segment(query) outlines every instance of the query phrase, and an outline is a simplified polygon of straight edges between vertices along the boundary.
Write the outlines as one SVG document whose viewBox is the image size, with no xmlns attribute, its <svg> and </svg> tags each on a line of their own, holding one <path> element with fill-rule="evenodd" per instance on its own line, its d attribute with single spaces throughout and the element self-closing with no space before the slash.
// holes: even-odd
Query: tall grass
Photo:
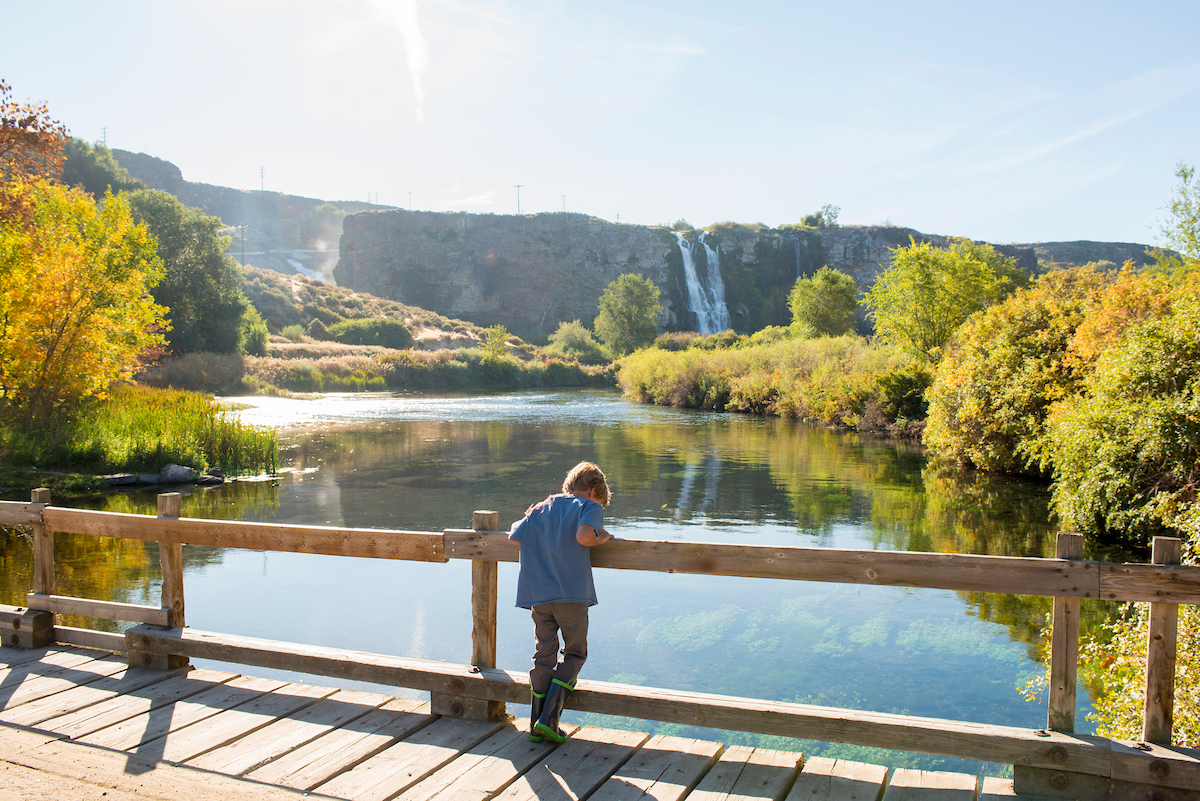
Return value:
<svg viewBox="0 0 1200 801">
<path fill-rule="evenodd" d="M 909 435 L 918 435 L 925 412 L 923 392 L 931 379 L 926 371 L 910 363 L 899 351 L 868 343 L 864 338 L 850 335 L 844 337 L 811 339 L 793 338 L 759 344 L 750 343 L 712 349 L 692 347 L 682 350 L 651 348 L 637 352 L 620 360 L 617 381 L 627 395 L 638 401 L 674 406 L 746 412 L 803 419 L 835 427 Z"/>
<path fill-rule="evenodd" d="M 278 466 L 278 446 L 275 432 L 241 424 L 236 417 L 222 410 L 211 397 L 188 391 L 158 389 L 136 385 L 118 386 L 107 400 L 96 404 L 53 437 L 43 433 L 20 434 L 5 432 L 3 445 L 12 464 L 100 472 L 156 472 L 168 462 L 189 466 L 201 471 L 217 466 L 230 475 L 275 471 Z"/>
</svg>

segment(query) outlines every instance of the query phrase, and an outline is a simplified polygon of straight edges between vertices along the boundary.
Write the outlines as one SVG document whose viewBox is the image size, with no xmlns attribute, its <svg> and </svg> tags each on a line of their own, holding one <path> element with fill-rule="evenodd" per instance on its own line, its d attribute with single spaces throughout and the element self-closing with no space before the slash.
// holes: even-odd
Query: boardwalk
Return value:
<svg viewBox="0 0 1200 801">
<path fill-rule="evenodd" d="M 990 778 L 978 787 L 975 776 L 902 770 L 817 758 L 806 760 L 800 753 L 725 746 L 721 743 L 583 726 L 562 746 L 532 743 L 510 719 L 487 724 L 432 715 L 428 704 L 374 693 L 253 678 L 211 669 L 155 670 L 128 666 L 124 658 L 102 651 L 59 645 L 30 651 L 0 647 L 0 800 L 16 799 L 170 799 L 282 799 L 325 797 L 370 801 L 566 799 L 692 801 L 900 799 L 1014 799 L 1010 782 Z"/>
</svg>

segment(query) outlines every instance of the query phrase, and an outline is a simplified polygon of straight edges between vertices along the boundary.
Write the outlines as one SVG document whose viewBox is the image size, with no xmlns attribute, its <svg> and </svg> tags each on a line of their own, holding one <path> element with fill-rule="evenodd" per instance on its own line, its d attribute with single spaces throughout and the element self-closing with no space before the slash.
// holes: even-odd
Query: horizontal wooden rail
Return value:
<svg viewBox="0 0 1200 801">
<path fill-rule="evenodd" d="M 1127 601 L 1200 604 L 1200 566 L 1117 564 L 1067 559 L 869 550 L 850 550 L 618 539 L 592 551 L 594 567 L 700 574 L 946 589 L 950 590 Z M 0 523 L 43 524 L 49 531 L 207 546 L 373 558 L 444 562 L 449 558 L 516 563 L 519 551 L 505 533 L 450 529 L 441 533 L 375 529 L 360 529 L 150 516 L 53 507 L 38 503 L 0 502 Z"/>
<path fill-rule="evenodd" d="M 172 626 L 172 615 L 170 609 L 117 602 L 102 601 L 76 597 L 27 593 L 27 607 L 34 610 L 76 615 L 80 616 L 149 624 L 165 627 Z"/>
<path fill-rule="evenodd" d="M 944 589 L 964 591 L 1147 602 L 1200 603 L 1200 567 L 1141 564 L 1114 564 L 1080 560 L 871 550 L 854 550 L 616 539 L 591 551 L 593 567 L 667 572 Z M 504 533 L 449 529 L 444 532 L 446 558 L 516 562 L 520 551 Z"/>
<path fill-rule="evenodd" d="M 853 744 L 1000 762 L 1107 777 L 1113 773 L 1114 748 L 1119 750 L 1124 774 L 1151 780 L 1154 760 L 1172 759 L 1165 780 L 1153 779 L 1160 786 L 1188 788 L 1200 785 L 1200 751 L 1159 748 L 1150 753 L 1099 737 L 957 721 L 823 707 L 581 680 L 567 707 L 595 713 L 746 732 Z M 527 703 L 529 698 L 528 674 L 472 666 L 281 642 L 188 629 L 160 629 L 144 626 L 126 631 L 127 646 L 133 654 L 178 655 L 405 687 L 483 700 Z"/>
<path fill-rule="evenodd" d="M 123 634 L 74 627 L 54 626 L 52 630 L 54 642 L 123 653 L 126 649 L 125 638 Z"/>
<path fill-rule="evenodd" d="M 29 503 L 5 501 L 0 501 L 0 525 L 25 525 L 40 524 L 42 520 L 42 513 L 47 504 L 41 503 Z"/>
<path fill-rule="evenodd" d="M 166 517 L 93 511 L 58 507 L 45 507 L 42 518 L 48 529 L 58 532 L 205 546 L 357 557 L 439 562 L 447 561 L 442 551 L 442 534 L 393 530 L 306 526 L 252 522 Z"/>
</svg>

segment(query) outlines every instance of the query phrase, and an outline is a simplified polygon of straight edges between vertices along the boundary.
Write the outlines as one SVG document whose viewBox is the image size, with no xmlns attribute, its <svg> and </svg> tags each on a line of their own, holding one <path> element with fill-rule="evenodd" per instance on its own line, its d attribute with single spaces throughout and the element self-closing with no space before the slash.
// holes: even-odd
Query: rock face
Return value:
<svg viewBox="0 0 1200 801">
<path fill-rule="evenodd" d="M 338 284 L 484 325 L 501 324 L 523 337 L 551 334 L 560 322 L 579 319 L 589 326 L 597 313 L 599 296 L 622 273 L 636 273 L 654 282 L 660 289 L 665 310 L 659 325 L 666 330 L 695 330 L 697 319 L 688 307 L 682 255 L 673 233 L 663 228 L 615 224 L 582 214 L 550 213 L 518 216 L 396 211 L 358 213 L 345 219 L 339 262 L 334 274 Z M 705 241 L 718 251 L 731 325 L 741 333 L 791 322 L 786 298 L 797 277 L 810 276 L 826 263 L 852 276 L 863 292 L 890 262 L 891 249 L 914 240 L 946 245 L 949 239 L 896 227 L 846 227 L 821 230 L 721 223 L 709 228 Z M 1036 255 L 1028 248 L 1005 246 L 997 249 L 1016 257 L 1021 267 L 1031 273 L 1036 269 Z M 690 230 L 685 237 L 694 242 L 702 232 Z"/>
<path fill-rule="evenodd" d="M 1027 246 L 1035 251 L 1039 259 L 1045 262 L 1066 265 L 1080 265 L 1092 262 L 1107 261 L 1119 266 L 1130 260 L 1139 266 L 1144 266 L 1154 262 L 1153 256 L 1149 254 L 1149 246 L 1140 244 L 1128 243 L 1081 241 L 1065 241 L 1061 242 L 1033 243 Z"/>
<path fill-rule="evenodd" d="M 608 284 L 624 273 L 638 273 L 663 288 L 668 278 L 668 255 L 679 250 L 670 233 L 634 225 L 617 225 L 581 214 L 559 213 L 513 216 L 397 211 L 364 212 L 345 218 L 340 259 L 334 273 L 337 284 L 486 325 L 500 324 L 523 336 L 552 333 L 560 322 L 579 319 L 590 325 L 597 312 L 599 297 Z M 666 298 L 663 327 L 674 327 L 677 305 Z"/>
</svg>

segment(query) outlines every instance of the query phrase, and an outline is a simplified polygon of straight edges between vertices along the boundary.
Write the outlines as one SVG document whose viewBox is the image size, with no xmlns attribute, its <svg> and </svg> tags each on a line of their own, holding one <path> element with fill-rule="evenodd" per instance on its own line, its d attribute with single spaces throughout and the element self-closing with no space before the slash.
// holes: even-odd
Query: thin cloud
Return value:
<svg viewBox="0 0 1200 801">
<path fill-rule="evenodd" d="M 421 29 L 416 0 L 375 0 L 374 5 L 381 15 L 393 25 L 402 39 L 409 71 L 413 85 L 413 91 L 415 102 L 415 115 L 419 123 L 425 123 L 426 82 L 430 64 L 430 48 L 428 42 Z"/>
</svg>

